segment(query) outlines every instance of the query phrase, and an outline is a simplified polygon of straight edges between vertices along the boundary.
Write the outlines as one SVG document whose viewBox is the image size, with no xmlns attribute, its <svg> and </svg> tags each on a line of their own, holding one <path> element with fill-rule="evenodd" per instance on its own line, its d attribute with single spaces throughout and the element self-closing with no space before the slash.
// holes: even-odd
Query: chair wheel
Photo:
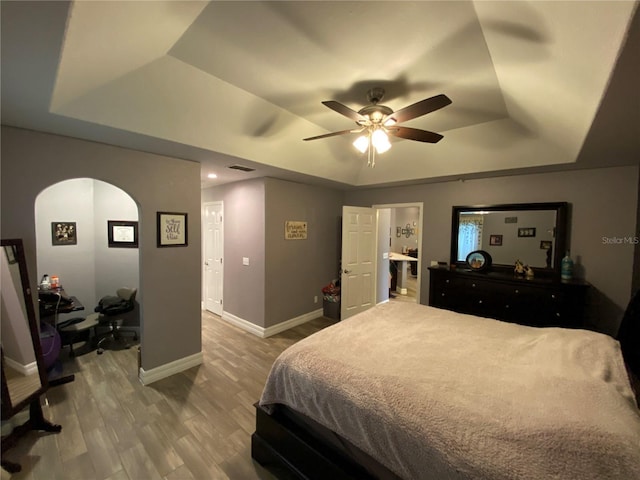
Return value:
<svg viewBox="0 0 640 480">
<path fill-rule="evenodd" d="M 97 350 L 97 354 L 99 355 L 103 354 L 104 350 L 105 349 L 100 348 Z"/>
</svg>

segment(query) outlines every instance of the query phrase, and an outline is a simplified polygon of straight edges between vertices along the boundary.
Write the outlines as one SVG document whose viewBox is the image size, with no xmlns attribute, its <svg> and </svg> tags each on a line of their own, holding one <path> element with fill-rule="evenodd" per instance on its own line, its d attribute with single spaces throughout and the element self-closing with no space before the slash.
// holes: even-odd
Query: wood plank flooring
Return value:
<svg viewBox="0 0 640 480">
<path fill-rule="evenodd" d="M 70 358 L 63 353 L 65 373 L 75 373 L 75 382 L 51 388 L 42 399 L 45 418 L 64 427 L 59 434 L 30 433 L 5 455 L 7 459 L 22 464 L 22 471 L 12 475 L 2 469 L 2 479 L 59 480 L 105 480 L 274 479 L 271 475 L 250 458 L 250 437 L 256 423 L 253 403 L 258 400 L 271 365 L 280 352 L 297 341 L 335 322 L 324 318 L 319 318 L 267 339 L 262 339 L 241 330 L 208 313 L 203 313 L 202 322 L 203 364 L 145 387 L 140 384 L 137 375 L 137 349 L 108 350 L 102 355 L 90 352 Z"/>
</svg>

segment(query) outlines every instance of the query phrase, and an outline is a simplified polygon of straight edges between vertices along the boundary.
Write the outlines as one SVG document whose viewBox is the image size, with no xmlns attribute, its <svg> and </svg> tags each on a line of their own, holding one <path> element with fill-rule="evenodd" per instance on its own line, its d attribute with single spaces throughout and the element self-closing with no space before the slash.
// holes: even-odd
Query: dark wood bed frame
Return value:
<svg viewBox="0 0 640 480">
<path fill-rule="evenodd" d="M 367 459 L 366 464 L 375 466 L 375 476 L 352 457 L 320 439 L 317 435 L 293 421 L 276 407 L 272 413 L 268 413 L 265 409 L 256 403 L 256 430 L 252 436 L 251 443 L 252 458 L 282 479 L 327 479 L 336 480 L 382 478 L 386 479 L 399 478 L 375 460 L 363 453 Z M 625 312 L 617 335 L 638 401 L 640 402 L 640 289 L 632 298 Z"/>
<path fill-rule="evenodd" d="M 315 437 L 285 416 L 277 409 L 271 414 L 256 403 L 256 430 L 251 439 L 251 446 L 252 458 L 276 475 L 280 479 L 287 479 L 350 480 L 369 479 L 373 477 L 357 462 Z"/>
</svg>

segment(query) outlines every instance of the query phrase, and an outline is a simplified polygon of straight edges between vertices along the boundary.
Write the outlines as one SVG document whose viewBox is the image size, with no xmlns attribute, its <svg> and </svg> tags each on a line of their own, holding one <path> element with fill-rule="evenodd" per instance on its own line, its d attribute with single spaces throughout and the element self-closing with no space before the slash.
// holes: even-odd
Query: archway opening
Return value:
<svg viewBox="0 0 640 480">
<path fill-rule="evenodd" d="M 50 280 L 56 276 L 66 295 L 75 297 L 85 309 L 66 313 L 56 313 L 46 319 L 49 323 L 58 324 L 76 318 L 85 317 L 93 312 L 100 299 L 106 296 L 115 296 L 118 289 L 127 287 L 139 289 L 140 281 L 138 224 L 139 214 L 138 206 L 132 197 L 117 186 L 92 178 L 78 178 L 57 183 L 46 188 L 35 199 L 35 222 L 37 265 L 37 279 L 41 280 L 46 274 Z M 122 318 L 126 328 L 137 332 L 138 339 L 141 333 L 141 317 L 139 308 L 142 292 L 138 291 L 134 310 Z"/>
</svg>

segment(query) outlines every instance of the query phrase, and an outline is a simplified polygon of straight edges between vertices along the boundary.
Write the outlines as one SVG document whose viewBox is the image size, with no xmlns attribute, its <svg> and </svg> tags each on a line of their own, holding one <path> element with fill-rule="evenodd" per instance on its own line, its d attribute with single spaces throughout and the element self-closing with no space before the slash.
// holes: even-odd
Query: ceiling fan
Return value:
<svg viewBox="0 0 640 480">
<path fill-rule="evenodd" d="M 444 107 L 453 102 L 445 95 L 441 94 L 425 99 L 394 112 L 391 108 L 380 104 L 385 92 L 384 88 L 372 88 L 367 93 L 367 98 L 370 104 L 356 112 L 350 108 L 336 101 L 323 101 L 322 103 L 329 108 L 355 121 L 359 128 L 339 131 L 302 139 L 306 141 L 353 133 L 364 133 L 354 141 L 354 146 L 364 154 L 368 149 L 368 166 L 375 167 L 375 153 L 385 153 L 391 146 L 388 138 L 388 134 L 406 139 L 429 143 L 436 143 L 444 137 L 437 133 L 414 128 L 398 126 L 397 124 L 416 118 Z"/>
</svg>

